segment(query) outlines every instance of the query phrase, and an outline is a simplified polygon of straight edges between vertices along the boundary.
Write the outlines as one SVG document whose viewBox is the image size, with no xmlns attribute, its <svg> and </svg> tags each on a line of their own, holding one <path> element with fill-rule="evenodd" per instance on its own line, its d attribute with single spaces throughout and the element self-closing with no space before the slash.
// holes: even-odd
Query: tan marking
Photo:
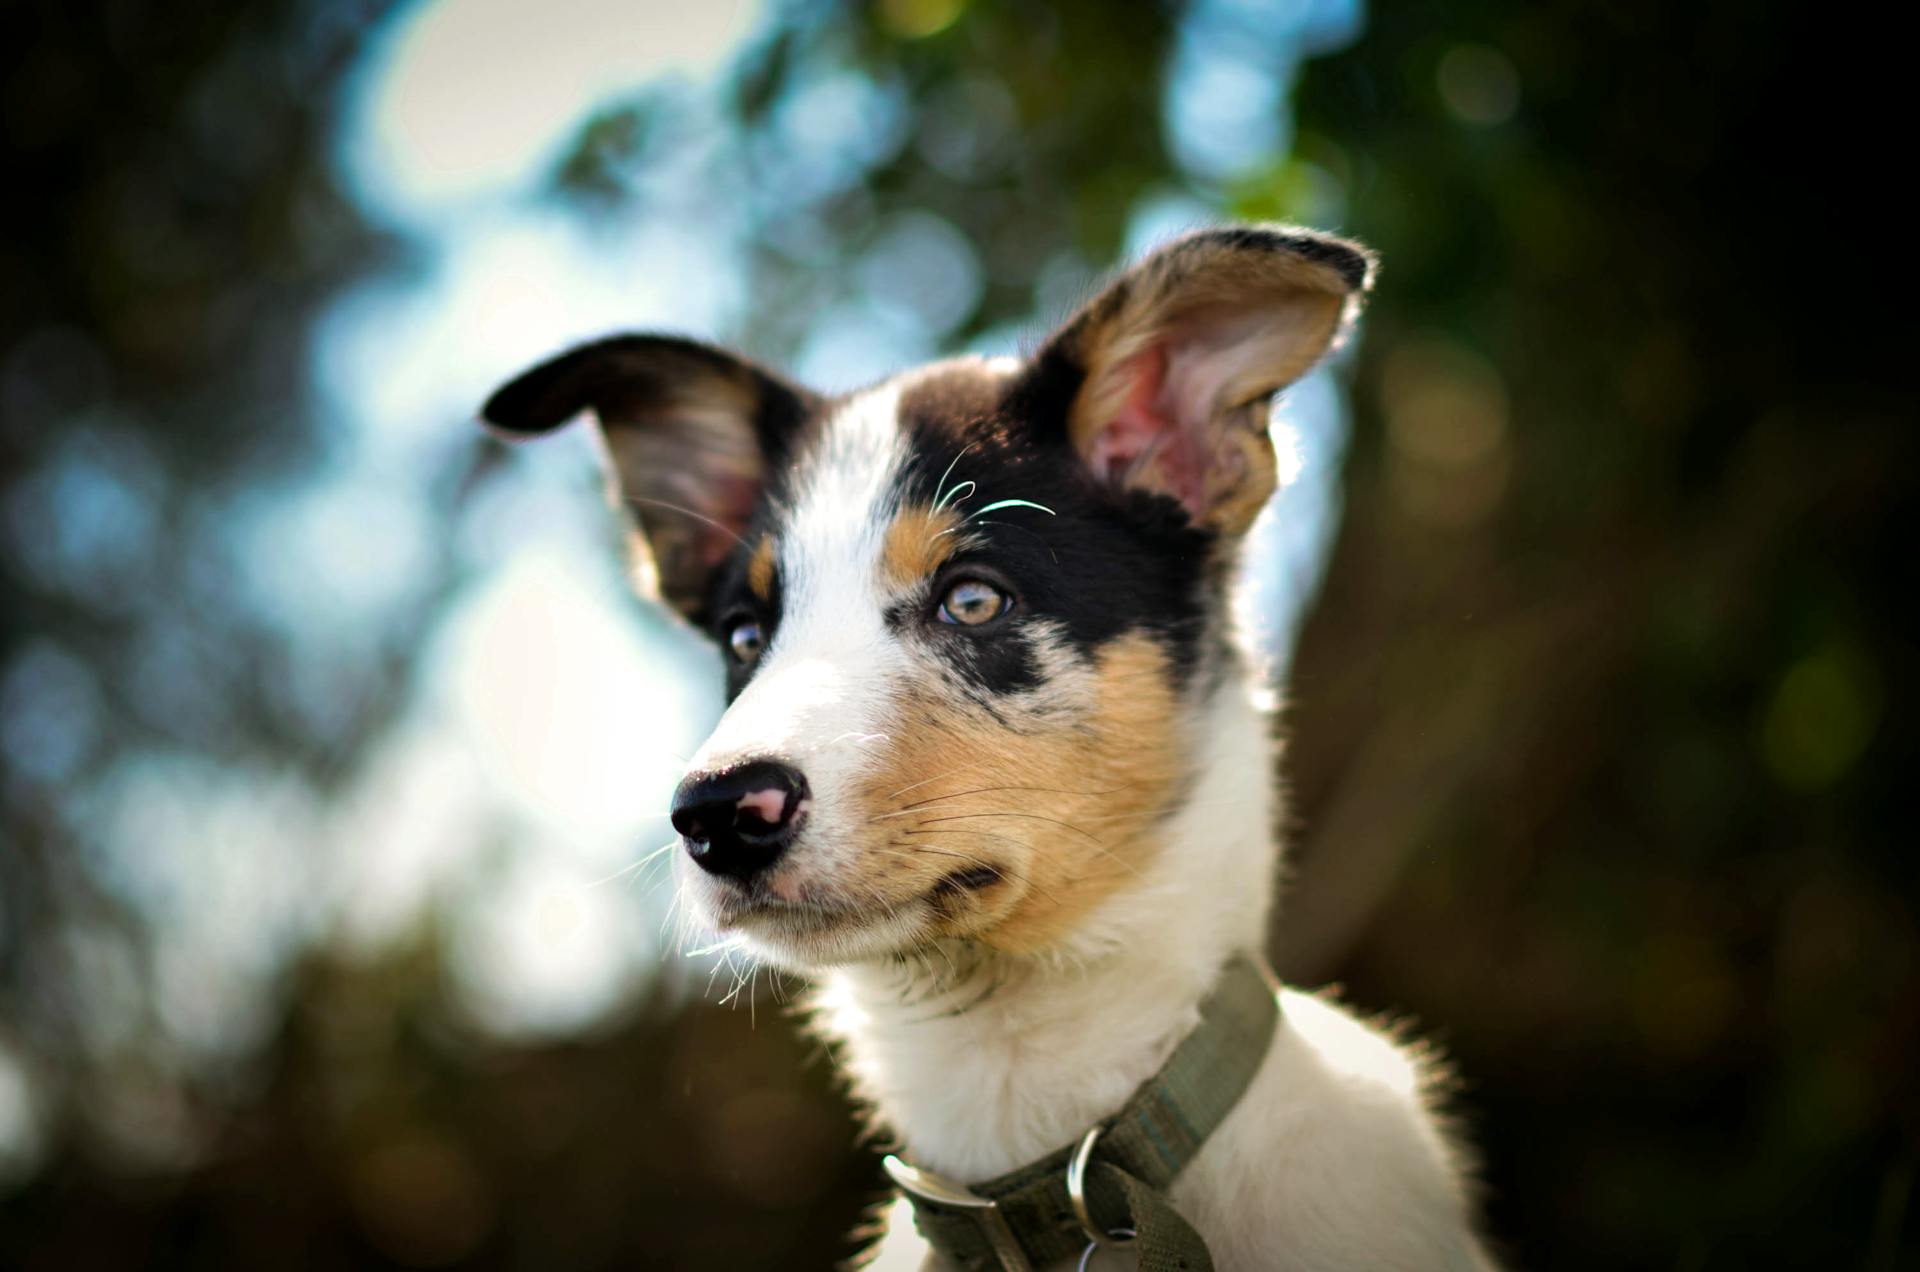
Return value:
<svg viewBox="0 0 1920 1272">
<path fill-rule="evenodd" d="M 1009 953 L 1040 950 L 1072 929 L 1083 914 L 1134 878 L 1152 857 L 1155 827 L 1169 808 L 1182 778 L 1179 704 L 1167 655 L 1145 635 L 1118 637 L 1088 665 L 1056 676 L 1023 709 L 1011 703 L 1001 709 L 1002 723 L 952 690 L 935 685 L 909 691 L 888 734 L 895 742 L 856 798 L 882 837 L 862 846 L 859 869 L 864 883 L 897 905 L 923 897 L 945 878 L 975 865 L 995 867 L 1002 882 L 947 899 L 937 935 L 968 936 Z"/>
<path fill-rule="evenodd" d="M 760 539 L 749 560 L 746 579 L 752 592 L 763 602 L 771 601 L 775 562 L 775 542 L 772 535 L 766 535 Z"/>
<path fill-rule="evenodd" d="M 902 510 L 888 527 L 880 563 L 883 581 L 895 590 L 904 590 L 928 577 L 960 547 L 961 519 L 952 508 L 935 509 L 929 506 L 914 506 Z"/>
</svg>

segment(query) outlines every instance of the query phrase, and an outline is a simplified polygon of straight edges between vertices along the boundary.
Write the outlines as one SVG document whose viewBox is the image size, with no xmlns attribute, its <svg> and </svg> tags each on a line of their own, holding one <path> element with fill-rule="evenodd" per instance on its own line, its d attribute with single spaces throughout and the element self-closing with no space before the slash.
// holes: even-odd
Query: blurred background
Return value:
<svg viewBox="0 0 1920 1272">
<path fill-rule="evenodd" d="M 570 339 L 633 326 L 724 338 L 829 389 L 947 350 L 1015 351 L 1071 308 L 1109 262 L 1222 216 L 1291 219 L 1363 237 L 1386 262 L 1360 341 L 1288 400 L 1300 474 L 1261 526 L 1248 580 L 1267 650 L 1291 678 L 1293 881 L 1272 941 L 1283 974 L 1408 1018 L 1452 1055 L 1485 1169 L 1489 1228 L 1522 1267 L 1920 1267 L 1920 944 L 1907 794 L 1915 742 L 1913 412 L 1895 180 L 1896 45 L 1838 9 L 1655 0 L 1188 0 L 1184 2 L 223 0 L 11 5 L 1 104 L 9 194 L 0 219 L 0 1268 L 829 1268 L 881 1183 L 820 1052 L 793 1029 L 790 986 L 675 939 L 664 885 L 665 795 L 720 706 L 715 656 L 626 593 L 581 431 L 509 453 L 477 435 L 471 412 L 493 384 Z"/>
</svg>

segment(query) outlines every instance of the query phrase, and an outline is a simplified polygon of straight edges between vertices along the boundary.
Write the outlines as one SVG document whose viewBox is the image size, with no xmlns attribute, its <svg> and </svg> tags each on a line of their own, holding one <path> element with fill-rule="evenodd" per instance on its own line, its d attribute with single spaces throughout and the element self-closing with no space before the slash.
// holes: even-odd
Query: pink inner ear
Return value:
<svg viewBox="0 0 1920 1272">
<path fill-rule="evenodd" d="M 1184 422 L 1179 418 L 1178 403 L 1167 382 L 1167 351 L 1158 343 L 1120 364 L 1113 372 L 1128 384 L 1127 394 L 1115 414 L 1092 439 L 1086 459 L 1098 477 L 1119 484 L 1131 483 L 1142 470 L 1151 467 L 1158 480 L 1153 483 L 1178 499 L 1197 520 L 1205 513 L 1207 502 L 1207 461 L 1203 420 Z"/>
</svg>

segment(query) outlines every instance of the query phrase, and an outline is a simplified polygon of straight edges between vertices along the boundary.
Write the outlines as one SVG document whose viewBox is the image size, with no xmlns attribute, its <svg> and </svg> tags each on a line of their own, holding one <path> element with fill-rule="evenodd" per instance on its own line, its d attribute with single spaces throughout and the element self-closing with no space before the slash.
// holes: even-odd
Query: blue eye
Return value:
<svg viewBox="0 0 1920 1272">
<path fill-rule="evenodd" d="M 742 665 L 751 665 L 761 654 L 764 644 L 762 627 L 757 621 L 747 620 L 733 625 L 728 632 L 726 642 L 729 650 L 736 661 Z"/>
<path fill-rule="evenodd" d="M 978 579 L 964 579 L 952 584 L 943 597 L 937 614 L 941 621 L 952 625 L 978 626 L 989 623 L 1005 614 L 1011 608 L 1012 598 L 999 588 Z"/>
</svg>

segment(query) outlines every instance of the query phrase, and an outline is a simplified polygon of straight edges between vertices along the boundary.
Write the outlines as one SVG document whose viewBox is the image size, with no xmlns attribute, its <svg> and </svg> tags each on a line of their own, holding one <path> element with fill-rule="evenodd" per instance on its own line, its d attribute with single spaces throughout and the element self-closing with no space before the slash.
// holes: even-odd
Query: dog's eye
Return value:
<svg viewBox="0 0 1920 1272">
<path fill-rule="evenodd" d="M 764 644 L 763 629 L 757 621 L 745 620 L 732 625 L 727 634 L 727 645 L 734 658 L 742 665 L 750 665 L 759 657 Z"/>
<path fill-rule="evenodd" d="M 976 579 L 965 579 L 955 583 L 946 591 L 937 614 L 941 621 L 954 625 L 977 626 L 988 623 L 1004 615 L 1011 606 L 1011 597 L 997 587 Z"/>
</svg>

